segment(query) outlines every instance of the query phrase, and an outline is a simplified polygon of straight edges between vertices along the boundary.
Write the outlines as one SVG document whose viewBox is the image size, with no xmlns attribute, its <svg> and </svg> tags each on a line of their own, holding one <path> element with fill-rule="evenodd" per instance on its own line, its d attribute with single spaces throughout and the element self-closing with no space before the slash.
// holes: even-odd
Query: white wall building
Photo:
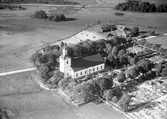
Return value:
<svg viewBox="0 0 167 119">
<path fill-rule="evenodd" d="M 86 57 L 77 59 L 72 59 L 68 56 L 67 51 L 67 49 L 65 48 L 63 49 L 63 53 L 60 57 L 60 71 L 64 73 L 64 77 L 70 77 L 70 75 L 73 79 L 85 76 L 96 72 L 101 71 L 105 69 L 105 64 L 103 59 L 100 54 L 96 54 L 91 56 Z"/>
</svg>

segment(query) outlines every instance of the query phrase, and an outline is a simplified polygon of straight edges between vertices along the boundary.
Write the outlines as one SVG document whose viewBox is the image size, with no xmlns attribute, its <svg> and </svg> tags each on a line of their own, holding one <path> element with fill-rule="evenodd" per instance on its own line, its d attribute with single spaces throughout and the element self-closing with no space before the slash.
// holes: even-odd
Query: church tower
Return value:
<svg viewBox="0 0 167 119">
<path fill-rule="evenodd" d="M 69 55 L 68 57 L 68 52 L 66 47 L 62 49 L 64 50 L 62 52 L 64 53 L 59 57 L 60 61 L 59 59 L 60 63 L 60 68 L 59 66 L 60 71 L 64 73 L 65 77 L 67 75 L 68 76 L 70 72 L 69 71 L 69 70 L 71 66 L 71 59 Z"/>
</svg>

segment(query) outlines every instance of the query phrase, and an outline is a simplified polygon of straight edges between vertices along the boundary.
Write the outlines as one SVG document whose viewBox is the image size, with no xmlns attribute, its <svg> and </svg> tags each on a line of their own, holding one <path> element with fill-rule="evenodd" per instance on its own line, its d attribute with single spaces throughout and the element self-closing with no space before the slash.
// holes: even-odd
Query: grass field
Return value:
<svg viewBox="0 0 167 119">
<path fill-rule="evenodd" d="M 40 91 L 41 88 L 34 82 L 34 78 L 33 75 L 37 75 L 37 72 L 35 71 L 31 71 L 29 72 L 18 73 L 16 74 L 8 75 L 1 77 L 0 78 L 0 97 L 3 96 L 15 95 L 20 94 L 24 94 L 33 92 L 37 92 Z"/>
<path fill-rule="evenodd" d="M 162 44 L 162 46 L 160 47 L 167 49 L 167 36 L 159 36 L 152 38 L 146 40 L 149 42 L 155 44 Z"/>
</svg>

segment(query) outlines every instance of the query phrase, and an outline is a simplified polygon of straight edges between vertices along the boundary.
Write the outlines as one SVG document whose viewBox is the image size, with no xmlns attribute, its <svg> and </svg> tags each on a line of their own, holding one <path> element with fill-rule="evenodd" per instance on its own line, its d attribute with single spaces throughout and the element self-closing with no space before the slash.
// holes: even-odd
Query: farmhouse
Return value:
<svg viewBox="0 0 167 119">
<path fill-rule="evenodd" d="M 59 57 L 60 59 L 60 68 L 59 66 L 60 71 L 64 73 L 64 77 L 70 77 L 70 75 L 73 79 L 82 77 L 96 72 L 101 71 L 105 69 L 105 64 L 103 59 L 100 54 L 96 54 L 91 56 L 86 57 L 77 59 L 71 59 L 71 57 L 67 55 L 67 50 L 65 47 L 63 50 L 63 54 Z"/>
</svg>

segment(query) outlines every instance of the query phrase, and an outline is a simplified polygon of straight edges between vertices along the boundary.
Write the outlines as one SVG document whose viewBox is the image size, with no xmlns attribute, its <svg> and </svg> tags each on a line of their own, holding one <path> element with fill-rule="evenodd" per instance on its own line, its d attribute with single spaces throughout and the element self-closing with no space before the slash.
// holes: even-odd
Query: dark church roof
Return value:
<svg viewBox="0 0 167 119">
<path fill-rule="evenodd" d="M 74 72 L 82 70 L 90 67 L 98 65 L 104 63 L 104 61 L 100 54 L 97 54 L 90 56 L 78 59 L 73 59 L 71 62 L 71 68 L 72 68 Z"/>
</svg>

